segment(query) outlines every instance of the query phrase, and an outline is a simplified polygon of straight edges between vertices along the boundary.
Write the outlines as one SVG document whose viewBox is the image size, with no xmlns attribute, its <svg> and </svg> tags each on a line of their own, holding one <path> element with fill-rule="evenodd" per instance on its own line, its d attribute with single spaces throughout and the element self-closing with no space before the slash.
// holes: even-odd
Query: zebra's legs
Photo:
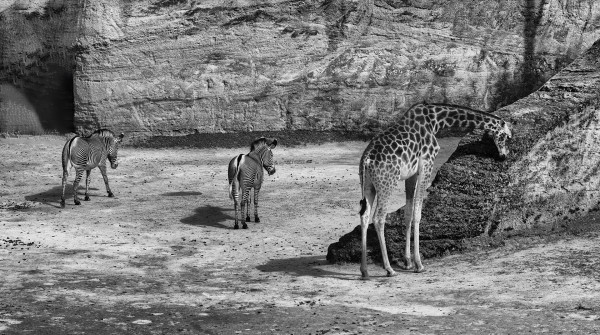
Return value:
<svg viewBox="0 0 600 335">
<path fill-rule="evenodd" d="M 239 229 L 239 219 L 238 221 L 239 216 L 238 214 L 240 209 L 239 196 L 240 195 L 235 195 L 234 198 L 234 206 L 235 218 L 234 229 Z"/>
<path fill-rule="evenodd" d="M 109 183 L 106 171 L 106 166 L 104 165 L 98 165 L 98 169 L 99 168 L 103 178 L 106 188 L 107 194 L 108 192 L 108 197 L 114 197 L 114 195 L 109 186 Z"/>
<path fill-rule="evenodd" d="M 260 189 L 260 187 L 255 187 L 254 190 L 254 214 L 255 222 L 259 224 L 260 220 L 258 213 L 258 196 Z"/>
<path fill-rule="evenodd" d="M 68 176 L 68 170 L 66 169 L 63 170 L 62 187 L 62 194 L 60 204 L 63 209 L 65 206 L 65 192 Z"/>
<path fill-rule="evenodd" d="M 89 201 L 90 199 L 88 195 L 90 181 L 91 179 L 91 170 L 86 170 L 86 187 L 84 201 Z"/>
<path fill-rule="evenodd" d="M 83 175 L 83 170 L 76 170 L 76 175 L 75 179 L 73 183 L 74 195 L 74 201 L 75 205 L 79 205 L 81 204 L 78 197 L 78 191 L 79 183 Z"/>
<path fill-rule="evenodd" d="M 249 204 L 249 189 L 243 191 L 241 204 L 242 206 L 241 211 L 242 215 L 245 213 L 247 213 L 247 209 Z M 242 227 L 243 229 L 247 229 L 248 227 L 246 223 L 247 222 L 243 220 L 242 223 Z"/>
<path fill-rule="evenodd" d="M 246 216 L 245 220 L 246 222 L 250 222 L 250 214 L 249 216 L 250 210 L 250 206 L 251 200 L 249 196 L 246 202 L 246 213 L 245 211 Z"/>
<path fill-rule="evenodd" d="M 234 224 L 234 229 L 239 229 L 239 220 L 240 202 L 240 198 L 241 194 L 240 193 L 239 182 L 236 177 L 236 179 L 232 180 L 231 183 L 232 183 L 231 188 L 231 198 L 233 199 L 234 203 L 234 213 L 235 217 Z"/>
</svg>

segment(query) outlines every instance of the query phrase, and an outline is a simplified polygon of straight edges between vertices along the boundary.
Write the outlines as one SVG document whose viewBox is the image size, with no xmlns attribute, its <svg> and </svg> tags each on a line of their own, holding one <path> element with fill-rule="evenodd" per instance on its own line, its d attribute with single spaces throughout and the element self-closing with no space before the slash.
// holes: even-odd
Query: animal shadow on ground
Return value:
<svg viewBox="0 0 600 335">
<path fill-rule="evenodd" d="M 25 199 L 29 201 L 34 201 L 38 202 L 57 208 L 61 208 L 60 204 L 60 200 L 62 195 L 62 186 L 55 186 L 49 190 L 34 194 L 25 196 Z M 67 185 L 65 192 L 65 199 L 72 199 L 73 195 L 73 190 L 72 185 Z M 86 190 L 85 189 L 80 187 L 79 194 L 82 198 Z M 90 186 L 89 191 L 96 191 L 99 189 Z M 94 194 L 90 193 L 93 199 Z"/>
<path fill-rule="evenodd" d="M 192 191 L 178 191 L 176 192 L 171 192 L 161 194 L 164 196 L 195 196 L 204 194 L 202 192 Z"/>
<path fill-rule="evenodd" d="M 270 260 L 266 264 L 257 266 L 256 269 L 263 272 L 281 272 L 297 276 L 326 277 L 347 280 L 360 280 L 360 273 L 357 266 L 356 274 L 351 274 L 326 270 L 320 267 L 330 264 L 323 255 L 318 256 L 313 256 L 277 259 Z"/>
<path fill-rule="evenodd" d="M 187 224 L 198 226 L 210 226 L 220 228 L 224 228 L 231 229 L 233 226 L 234 217 L 224 212 L 229 211 L 233 211 L 233 209 L 226 209 L 219 207 L 208 205 L 204 205 L 206 206 L 199 207 L 195 209 L 194 214 L 188 217 L 181 219 L 180 222 Z M 225 223 L 231 223 L 229 224 L 223 224 Z"/>
</svg>

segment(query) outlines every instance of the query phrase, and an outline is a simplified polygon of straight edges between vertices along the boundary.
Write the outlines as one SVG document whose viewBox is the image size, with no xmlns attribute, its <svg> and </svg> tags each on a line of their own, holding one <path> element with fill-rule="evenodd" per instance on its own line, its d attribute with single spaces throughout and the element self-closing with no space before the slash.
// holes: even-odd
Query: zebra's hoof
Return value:
<svg viewBox="0 0 600 335">
<path fill-rule="evenodd" d="M 236 225 L 234 225 L 233 229 L 239 229 L 239 227 L 236 223 Z"/>
<path fill-rule="evenodd" d="M 255 217 L 255 222 L 258 223 L 260 223 L 260 220 L 258 216 Z"/>
<path fill-rule="evenodd" d="M 84 199 L 84 201 L 90 201 L 90 197 L 86 195 Z"/>
<path fill-rule="evenodd" d="M 65 208 L 65 201 L 63 200 L 61 200 L 60 203 L 61 208 Z"/>
<path fill-rule="evenodd" d="M 245 221 L 247 222 L 251 222 L 251 220 L 249 216 L 247 216 Z"/>
<path fill-rule="evenodd" d="M 112 192 L 108 192 L 108 197 L 112 197 L 110 198 L 114 197 L 114 194 Z"/>
<path fill-rule="evenodd" d="M 242 227 L 244 229 L 248 229 L 248 228 L 247 224 L 244 223 Z"/>
<path fill-rule="evenodd" d="M 79 200 L 75 200 L 74 203 L 76 205 L 81 205 L 81 202 Z"/>
</svg>

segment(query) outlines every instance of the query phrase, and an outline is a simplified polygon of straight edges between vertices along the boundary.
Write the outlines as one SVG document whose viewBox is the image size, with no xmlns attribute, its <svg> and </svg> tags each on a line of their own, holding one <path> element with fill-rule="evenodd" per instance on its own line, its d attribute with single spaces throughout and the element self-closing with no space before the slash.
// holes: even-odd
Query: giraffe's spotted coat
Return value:
<svg viewBox="0 0 600 335">
<path fill-rule="evenodd" d="M 418 250 L 418 225 L 420 220 L 423 197 L 432 172 L 434 161 L 440 148 L 435 135 L 441 128 L 475 128 L 484 129 L 493 134 L 500 156 L 507 156 L 506 140 L 512 136 L 507 123 L 494 115 L 458 106 L 438 104 L 417 104 L 412 107 L 394 124 L 372 139 L 361 157 L 359 172 L 364 199 L 361 203 L 361 223 L 363 231 L 363 253 L 361 267 L 362 277 L 369 277 L 366 269 L 365 236 L 371 208 L 377 196 L 377 206 L 374 212 L 373 221 L 379 237 L 385 267 L 389 275 L 393 275 L 394 271 L 389 264 L 383 233 L 383 228 L 390 198 L 397 189 L 401 181 L 406 181 L 407 203 L 405 212 L 407 227 L 407 241 L 405 265 L 409 266 L 413 263 L 410 258 L 410 223 L 414 222 L 415 232 L 415 246 L 414 259 L 417 271 L 423 270 Z"/>
</svg>

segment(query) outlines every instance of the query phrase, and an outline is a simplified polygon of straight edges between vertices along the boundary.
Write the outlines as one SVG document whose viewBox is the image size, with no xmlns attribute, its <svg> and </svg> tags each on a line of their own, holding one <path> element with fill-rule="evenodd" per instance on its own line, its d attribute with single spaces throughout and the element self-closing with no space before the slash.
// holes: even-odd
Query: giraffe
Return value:
<svg viewBox="0 0 600 335">
<path fill-rule="evenodd" d="M 406 237 L 404 264 L 399 266 L 405 270 L 413 269 L 416 273 L 424 271 L 419 252 L 419 225 L 421 218 L 421 211 L 426 188 L 428 187 L 435 159 L 440 148 L 435 135 L 442 128 L 484 129 L 492 135 L 501 160 L 505 159 L 509 152 L 505 142 L 512 136 L 509 124 L 498 117 L 488 113 L 454 105 L 421 103 L 414 105 L 397 121 L 372 139 L 362 155 L 359 166 L 359 174 L 363 199 L 360 201 L 361 235 L 362 251 L 360 268 L 363 279 L 368 279 L 366 252 L 366 236 L 373 204 L 377 196 L 377 205 L 374 211 L 373 221 L 381 249 L 384 267 L 389 277 L 396 274 L 389 263 L 384 234 L 385 217 L 388 211 L 389 198 L 399 185 L 401 181 L 405 181 L 406 200 L 405 211 Z M 411 258 L 410 239 L 411 225 L 414 225 L 414 242 L 413 258 Z"/>
</svg>

